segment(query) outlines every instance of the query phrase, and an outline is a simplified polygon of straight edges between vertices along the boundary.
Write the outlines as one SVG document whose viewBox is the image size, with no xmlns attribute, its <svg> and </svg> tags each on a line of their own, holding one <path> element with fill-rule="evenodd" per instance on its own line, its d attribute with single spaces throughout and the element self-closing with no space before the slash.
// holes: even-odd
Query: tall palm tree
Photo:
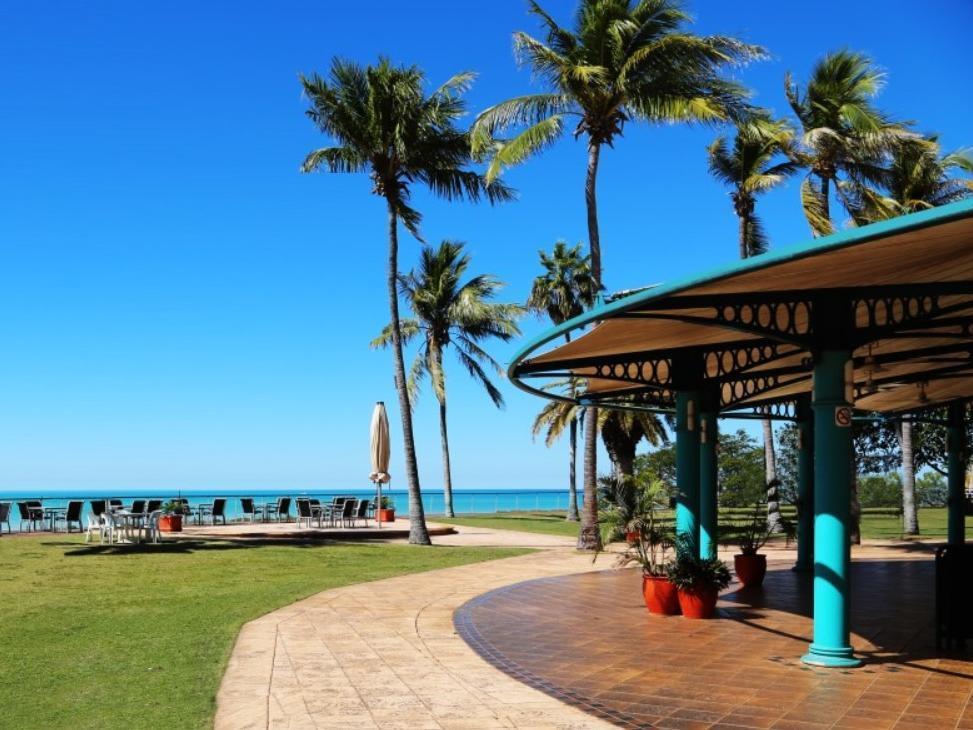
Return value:
<svg viewBox="0 0 973 730">
<path fill-rule="evenodd" d="M 638 444 L 644 439 L 654 446 L 668 442 L 668 436 L 661 420 L 657 415 L 646 411 L 626 410 L 615 409 L 599 411 L 602 440 L 614 466 L 616 478 L 623 481 L 634 477 L 634 463 Z"/>
<path fill-rule="evenodd" d="M 394 66 L 386 58 L 367 68 L 335 57 L 327 79 L 316 74 L 299 77 L 311 105 L 306 114 L 335 144 L 312 151 L 302 163 L 302 171 L 356 172 L 369 174 L 373 184 L 372 192 L 384 199 L 387 208 L 389 246 L 386 277 L 392 326 L 394 372 L 402 425 L 410 508 L 410 543 L 430 544 L 424 517 L 399 326 L 397 287 L 398 222 L 419 239 L 420 213 L 410 205 L 411 185 L 416 181 L 429 187 L 433 193 L 448 200 L 466 198 L 475 201 L 485 196 L 492 203 L 511 198 L 512 192 L 502 184 L 490 183 L 468 166 L 471 161 L 470 135 L 455 125 L 466 109 L 461 96 L 472 84 L 473 74 L 461 72 L 426 96 L 424 74 L 416 67 Z"/>
<path fill-rule="evenodd" d="M 527 302 L 527 309 L 545 315 L 556 325 L 581 314 L 593 305 L 595 297 L 595 288 L 591 270 L 591 257 L 583 254 L 581 243 L 570 249 L 564 241 L 557 241 L 551 254 L 540 251 L 539 255 L 543 273 L 535 278 Z M 576 478 L 576 453 L 578 418 L 578 410 L 572 407 L 567 425 L 569 430 L 569 504 L 566 520 L 578 521 Z M 556 406 L 561 409 L 567 408 L 566 404 L 552 401 L 541 413 L 549 413 L 549 406 Z M 576 383 L 572 380 L 568 385 L 569 394 L 573 399 L 576 394 Z M 561 434 L 559 430 L 554 439 L 548 438 L 548 446 Z M 570 333 L 564 333 L 565 341 L 570 342 Z M 535 420 L 534 435 L 540 431 Z"/>
<path fill-rule="evenodd" d="M 720 121 L 736 114 L 744 105 L 744 88 L 718 75 L 721 69 L 763 56 L 762 49 L 725 36 L 698 36 L 686 30 L 691 20 L 679 0 L 580 0 L 571 29 L 560 26 L 535 0 L 529 0 L 530 11 L 539 18 L 546 34 L 543 42 L 522 31 L 514 34 L 515 52 L 549 88 L 546 92 L 512 98 L 485 110 L 477 118 L 473 131 L 474 152 L 492 156 L 486 179 L 495 179 L 504 168 L 520 163 L 549 146 L 561 136 L 566 119 L 575 119 L 574 137 L 586 139 L 587 153 L 585 196 L 592 275 L 597 292 L 602 289 L 602 257 L 596 201 L 596 184 L 601 147 L 612 145 L 630 119 L 655 123 Z M 584 504 L 578 549 L 598 549 L 600 538 L 597 522 L 596 435 L 597 413 L 588 414 L 584 445 Z M 510 139 L 497 138 L 508 130 L 517 130 Z"/>
<path fill-rule="evenodd" d="M 973 182 L 969 178 L 952 176 L 954 172 L 973 173 L 973 157 L 966 150 L 943 155 L 936 134 L 926 137 L 907 140 L 892 150 L 881 178 L 883 190 L 877 191 L 865 186 L 859 186 L 856 190 L 862 217 L 868 222 L 886 219 L 909 213 L 931 208 L 973 196 Z M 913 445 L 913 431 L 911 422 L 903 420 L 896 430 L 902 458 L 902 481 L 904 533 L 917 536 L 920 531 L 915 486 L 915 465 Z"/>
<path fill-rule="evenodd" d="M 428 375 L 438 401 L 442 455 L 445 510 L 447 516 L 454 516 L 447 420 L 446 374 L 443 362 L 443 354 L 452 344 L 458 360 L 483 387 L 497 408 L 504 406 L 503 396 L 489 378 L 484 365 L 502 377 L 502 367 L 480 346 L 484 340 L 495 338 L 505 342 L 521 333 L 516 322 L 524 311 L 519 305 L 489 302 L 503 283 L 489 275 L 478 275 L 461 284 L 470 262 L 461 242 L 443 241 L 437 249 L 423 247 L 418 268 L 400 277 L 400 289 L 414 316 L 400 321 L 401 341 L 405 346 L 418 336 L 422 342 L 412 366 L 409 378 L 410 404 L 415 405 L 422 379 Z M 372 347 L 387 347 L 393 343 L 393 327 L 390 323 L 372 343 Z"/>
<path fill-rule="evenodd" d="M 815 237 L 834 232 L 830 201 L 833 192 L 858 223 L 857 208 L 847 195 L 848 187 L 881 181 L 882 157 L 912 135 L 903 125 L 895 122 L 871 103 L 884 84 L 884 75 L 865 54 L 844 50 L 829 53 L 816 64 L 803 94 L 788 72 L 785 77 L 785 93 L 801 127 L 802 150 L 799 158 L 808 172 L 801 186 L 801 200 L 806 218 Z"/>
<path fill-rule="evenodd" d="M 731 146 L 725 136 L 718 137 L 708 148 L 709 170 L 716 179 L 731 187 L 730 194 L 739 223 L 739 252 L 742 259 L 765 252 L 769 244 L 755 210 L 756 197 L 778 186 L 799 169 L 797 163 L 789 157 L 794 139 L 794 132 L 785 120 L 773 120 L 766 112 L 756 112 L 752 118 L 741 121 L 737 126 Z M 762 419 L 768 513 L 768 528 L 776 533 L 782 529 L 777 490 L 776 455 L 774 450 L 773 429 L 770 419 Z"/>
</svg>

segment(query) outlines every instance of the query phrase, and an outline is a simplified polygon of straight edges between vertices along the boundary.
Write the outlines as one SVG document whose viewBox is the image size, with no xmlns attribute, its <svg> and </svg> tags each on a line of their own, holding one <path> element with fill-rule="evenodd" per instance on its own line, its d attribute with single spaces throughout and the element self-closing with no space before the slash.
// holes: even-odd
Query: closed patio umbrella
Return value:
<svg viewBox="0 0 973 730">
<path fill-rule="evenodd" d="M 389 483 L 391 478 L 388 472 L 390 455 L 389 428 L 386 410 L 383 402 L 378 401 L 374 409 L 371 424 L 371 469 L 370 480 L 376 484 L 377 493 L 376 510 L 377 522 L 379 529 L 381 526 L 381 496 L 382 484 Z"/>
</svg>

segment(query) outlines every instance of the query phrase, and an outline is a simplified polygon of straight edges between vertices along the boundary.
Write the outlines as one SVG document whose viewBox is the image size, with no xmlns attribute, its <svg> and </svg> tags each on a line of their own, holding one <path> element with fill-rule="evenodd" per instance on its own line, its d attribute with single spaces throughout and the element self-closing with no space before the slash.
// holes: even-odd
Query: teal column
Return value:
<svg viewBox="0 0 973 730">
<path fill-rule="evenodd" d="M 710 411 L 705 411 L 700 414 L 699 449 L 699 552 L 702 558 L 715 557 L 718 549 L 717 519 L 718 511 L 718 463 L 717 458 L 718 430 L 717 413 Z"/>
<path fill-rule="evenodd" d="M 851 667 L 860 665 L 850 645 L 849 612 L 850 590 L 850 464 L 852 456 L 851 409 L 846 397 L 846 366 L 852 357 L 849 350 L 823 350 L 815 359 L 813 374 L 814 452 L 814 527 L 813 638 L 808 653 L 801 658 L 805 663 L 828 667 Z"/>
<path fill-rule="evenodd" d="M 814 443 L 813 412 L 806 406 L 801 409 L 797 423 L 798 433 L 797 478 L 797 496 L 799 507 L 797 530 L 797 558 L 794 570 L 802 572 L 809 572 L 813 570 L 814 485 Z"/>
<path fill-rule="evenodd" d="M 699 391 L 676 391 L 676 479 L 677 483 L 676 512 L 676 535 L 685 536 L 692 545 L 692 551 L 698 555 L 699 509 L 699 485 L 700 465 L 699 442 Z"/>
<path fill-rule="evenodd" d="M 965 543 L 965 515 L 964 517 L 966 460 L 965 447 L 965 402 L 951 402 L 948 409 L 947 439 L 948 499 L 948 544 L 958 545 Z"/>
</svg>

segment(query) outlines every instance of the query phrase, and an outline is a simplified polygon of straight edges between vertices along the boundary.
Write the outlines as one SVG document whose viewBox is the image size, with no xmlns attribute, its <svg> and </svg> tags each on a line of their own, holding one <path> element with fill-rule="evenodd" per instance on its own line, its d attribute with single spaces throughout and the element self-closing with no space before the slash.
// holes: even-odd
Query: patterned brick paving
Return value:
<svg viewBox="0 0 973 730">
<path fill-rule="evenodd" d="M 902 560 L 856 560 L 853 564 L 853 646 L 867 664 L 855 670 L 828 670 L 808 667 L 799 661 L 810 639 L 810 578 L 781 567 L 769 571 L 763 592 L 730 589 L 721 598 L 718 620 L 698 621 L 649 615 L 640 597 L 640 576 L 630 569 L 541 579 L 502 588 L 473 599 L 458 610 L 454 620 L 459 633 L 485 660 L 526 684 L 622 727 L 693 728 L 923 728 L 973 728 L 973 662 L 960 656 L 937 656 L 932 644 L 933 564 L 927 557 Z"/>
</svg>

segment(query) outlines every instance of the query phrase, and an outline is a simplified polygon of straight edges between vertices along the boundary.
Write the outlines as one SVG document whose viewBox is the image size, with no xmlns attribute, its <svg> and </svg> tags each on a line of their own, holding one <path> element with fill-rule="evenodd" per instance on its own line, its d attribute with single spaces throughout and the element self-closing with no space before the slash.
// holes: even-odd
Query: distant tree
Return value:
<svg viewBox="0 0 973 730">
<path fill-rule="evenodd" d="M 902 498 L 901 477 L 896 471 L 885 474 L 869 474 L 861 475 L 858 480 L 859 496 L 862 507 L 869 508 L 878 508 L 882 507 L 900 509 L 902 505 Z"/>
<path fill-rule="evenodd" d="M 766 495 L 764 478 L 763 449 L 746 431 L 740 429 L 735 432 L 720 434 L 718 468 L 719 488 L 719 504 L 723 507 L 748 507 L 764 499 Z"/>
<path fill-rule="evenodd" d="M 594 304 L 596 289 L 591 270 L 590 256 L 583 254 L 581 243 L 569 249 L 565 241 L 557 241 L 550 255 L 540 250 L 539 255 L 543 272 L 534 279 L 527 303 L 528 310 L 547 316 L 554 325 L 560 324 L 581 314 Z M 541 411 L 543 418 L 535 419 L 534 430 L 535 435 L 545 428 L 544 423 L 549 425 L 546 442 L 549 447 L 560 435 L 563 429 L 562 415 L 568 416 L 567 426 L 569 433 L 569 505 L 566 520 L 578 521 L 576 474 L 576 456 L 577 434 L 581 410 L 568 404 L 551 401 Z M 567 393 L 572 399 L 576 396 L 576 380 L 566 381 Z M 570 333 L 564 333 L 565 342 L 570 342 Z"/>
<path fill-rule="evenodd" d="M 447 394 L 444 355 L 451 347 L 460 362 L 498 408 L 504 405 L 502 394 L 491 381 L 486 368 L 502 378 L 503 369 L 483 348 L 484 341 L 494 339 L 506 342 L 520 333 L 517 322 L 523 311 L 521 306 L 490 301 L 504 284 L 493 276 L 481 274 L 462 282 L 470 262 L 460 242 L 444 241 L 435 249 L 424 245 L 417 269 L 399 277 L 401 291 L 414 316 L 400 321 L 401 338 L 405 346 L 418 337 L 421 343 L 409 376 L 410 403 L 415 405 L 421 381 L 428 376 L 439 404 L 439 419 L 442 453 L 445 512 L 448 516 L 454 516 L 447 418 Z M 375 347 L 389 347 L 393 340 L 393 325 L 389 324 L 371 344 Z"/>
<path fill-rule="evenodd" d="M 946 507 L 948 500 L 948 488 L 946 480 L 943 475 L 931 470 L 927 470 L 920 475 L 916 482 L 916 498 L 920 507 Z"/>
<path fill-rule="evenodd" d="M 777 431 L 777 475 L 779 483 L 778 489 L 781 502 L 785 504 L 797 504 L 798 494 L 798 427 L 792 423 L 787 423 Z"/>
</svg>

